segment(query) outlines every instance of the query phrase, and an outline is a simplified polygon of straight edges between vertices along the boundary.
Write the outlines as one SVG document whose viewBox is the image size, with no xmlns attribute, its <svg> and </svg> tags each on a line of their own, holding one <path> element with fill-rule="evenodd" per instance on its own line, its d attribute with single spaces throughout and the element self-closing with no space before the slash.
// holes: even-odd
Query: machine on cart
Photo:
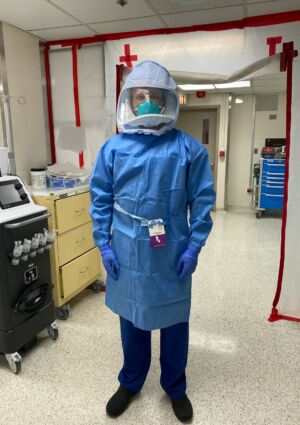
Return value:
<svg viewBox="0 0 300 425">
<path fill-rule="evenodd" d="M 55 321 L 55 312 L 52 297 L 52 288 L 50 270 L 49 250 L 55 235 L 48 231 L 48 214 L 46 208 L 34 204 L 30 195 L 21 179 L 16 176 L 5 176 L 0 178 L 0 267 L 1 271 L 0 280 L 0 353 L 5 355 L 11 370 L 16 374 L 21 370 L 21 357 L 18 351 L 30 344 L 41 330 L 47 329 L 50 338 L 54 340 L 58 339 L 58 328 Z"/>
</svg>

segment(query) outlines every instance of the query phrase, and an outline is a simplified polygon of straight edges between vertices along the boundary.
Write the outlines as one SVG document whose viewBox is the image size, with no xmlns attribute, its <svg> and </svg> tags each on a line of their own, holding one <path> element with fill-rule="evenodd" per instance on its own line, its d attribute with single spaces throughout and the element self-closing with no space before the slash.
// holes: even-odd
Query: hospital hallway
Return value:
<svg viewBox="0 0 300 425">
<path fill-rule="evenodd" d="M 299 345 L 299 324 L 280 321 L 272 324 L 267 321 L 275 292 L 279 260 L 281 219 L 268 217 L 257 220 L 254 212 L 233 211 L 213 213 L 214 226 L 212 233 L 201 255 L 193 280 L 192 311 L 190 325 L 190 347 L 187 373 L 188 383 L 187 392 L 194 406 L 194 424 L 213 425 L 295 425 L 300 423 L 299 390 L 300 386 Z M 145 385 L 141 393 L 122 416 L 114 420 L 106 416 L 105 405 L 118 386 L 117 376 L 122 363 L 122 359 L 118 319 L 104 305 L 104 293 L 94 295 L 89 291 L 83 291 L 71 304 L 70 318 L 66 321 L 59 321 L 60 337 L 56 343 L 50 340 L 45 332 L 38 336 L 38 346 L 23 355 L 22 373 L 17 376 L 9 372 L 4 357 L 0 357 L 0 384 L 1 390 L 0 423 L 19 425 L 73 425 L 122 424 L 173 425 L 177 422 L 168 399 L 159 385 L 159 331 L 153 332 L 153 346 L 152 365 Z"/>
</svg>

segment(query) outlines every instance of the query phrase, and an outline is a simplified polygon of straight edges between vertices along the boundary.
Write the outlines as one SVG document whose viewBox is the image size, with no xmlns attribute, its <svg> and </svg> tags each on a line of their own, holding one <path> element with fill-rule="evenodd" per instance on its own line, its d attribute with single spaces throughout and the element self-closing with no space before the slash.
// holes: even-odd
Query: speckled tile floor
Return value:
<svg viewBox="0 0 300 425">
<path fill-rule="evenodd" d="M 267 320 L 275 291 L 279 257 L 280 229 L 281 223 L 279 218 L 265 218 L 257 221 L 254 213 L 232 211 L 227 213 L 214 213 L 214 228 L 208 243 L 201 255 L 198 268 L 194 276 L 193 289 L 193 304 L 191 317 L 189 361 L 187 370 L 188 384 L 188 393 L 194 405 L 194 424 L 213 425 L 295 425 L 300 423 L 299 389 L 300 385 L 300 324 L 284 322 L 270 324 Z M 117 375 L 122 362 L 118 320 L 104 305 L 104 295 L 85 291 L 71 303 L 72 310 L 68 321 L 60 322 L 60 338 L 55 342 L 49 340 L 46 333 L 40 334 L 37 345 L 23 356 L 22 372 L 17 377 L 10 372 L 4 359 L 0 356 L 0 424 L 29 425 L 91 425 L 119 423 L 123 424 L 172 425 L 178 422 L 174 416 L 167 398 L 159 386 L 158 332 L 153 332 L 153 357 L 152 366 L 142 393 L 123 416 L 115 420 L 105 417 L 105 403 L 118 386 Z"/>
</svg>

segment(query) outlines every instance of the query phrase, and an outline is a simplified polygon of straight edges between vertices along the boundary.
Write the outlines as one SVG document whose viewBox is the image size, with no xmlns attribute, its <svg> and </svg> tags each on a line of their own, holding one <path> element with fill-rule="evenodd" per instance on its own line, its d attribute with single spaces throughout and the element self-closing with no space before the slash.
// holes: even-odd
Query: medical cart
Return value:
<svg viewBox="0 0 300 425">
<path fill-rule="evenodd" d="M 53 295 L 57 319 L 66 320 L 69 316 L 69 301 L 86 288 L 89 287 L 96 293 L 101 291 L 102 283 L 104 280 L 104 271 L 101 260 L 101 256 L 98 249 L 94 244 L 91 218 L 89 213 L 90 197 L 88 186 L 78 186 L 80 187 L 58 189 L 54 188 L 40 189 L 32 189 L 33 198 L 36 204 L 46 207 L 51 214 L 49 221 L 49 229 L 58 233 L 50 252 L 51 266 L 51 273 L 53 285 Z"/>
<path fill-rule="evenodd" d="M 257 194 L 256 217 L 259 218 L 261 217 L 262 213 L 268 209 L 277 210 L 282 210 L 283 206 L 284 194 L 285 161 L 285 159 L 272 159 L 260 158 L 260 170 L 259 181 L 257 190 Z"/>
</svg>

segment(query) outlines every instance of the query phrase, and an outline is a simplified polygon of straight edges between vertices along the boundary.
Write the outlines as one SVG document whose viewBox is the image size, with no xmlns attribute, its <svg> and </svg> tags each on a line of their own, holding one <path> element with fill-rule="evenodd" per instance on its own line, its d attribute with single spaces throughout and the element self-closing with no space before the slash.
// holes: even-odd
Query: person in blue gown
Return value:
<svg viewBox="0 0 300 425">
<path fill-rule="evenodd" d="M 109 139 L 100 150 L 94 165 L 90 180 L 91 204 L 90 212 L 93 222 L 94 243 L 100 248 L 103 263 L 107 272 L 106 291 L 106 305 L 120 317 L 121 337 L 124 356 L 124 364 L 119 374 L 120 387 L 107 403 L 106 410 L 109 416 L 115 417 L 122 414 L 136 394 L 141 390 L 150 367 L 151 355 L 151 330 L 160 329 L 161 336 L 160 351 L 161 373 L 161 386 L 170 398 L 175 415 L 183 422 L 191 419 L 193 415 L 192 405 L 186 394 L 186 379 L 185 370 L 187 365 L 192 274 L 195 270 L 199 254 L 212 228 L 210 213 L 215 201 L 215 196 L 209 158 L 204 146 L 188 134 L 174 128 L 178 117 L 179 105 L 175 82 L 165 68 L 153 61 L 145 61 L 137 64 L 127 78 L 118 99 L 117 122 L 120 133 Z"/>
</svg>

